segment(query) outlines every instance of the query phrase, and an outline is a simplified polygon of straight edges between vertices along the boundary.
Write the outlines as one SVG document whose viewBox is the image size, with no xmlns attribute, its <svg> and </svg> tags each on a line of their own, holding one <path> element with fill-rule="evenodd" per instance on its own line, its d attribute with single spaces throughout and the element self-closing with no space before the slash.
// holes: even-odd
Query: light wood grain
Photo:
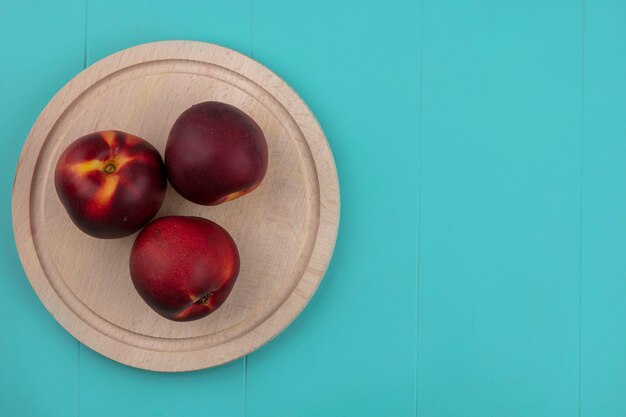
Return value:
<svg viewBox="0 0 626 417">
<path fill-rule="evenodd" d="M 135 367 L 163 371 L 194 370 L 223 364 L 253 351 L 281 332 L 305 306 L 323 277 L 334 248 L 339 220 L 339 189 L 334 161 L 324 134 L 309 109 L 284 81 L 255 61 L 236 52 L 211 44 L 186 41 L 169 41 L 142 45 L 111 55 L 77 75 L 49 103 L 33 127 L 20 157 L 13 192 L 13 225 L 20 257 L 33 288 L 52 315 L 81 342 L 109 358 Z M 231 296 L 218 311 L 204 319 L 188 323 L 168 322 L 148 308 L 133 289 L 128 270 L 128 258 L 135 235 L 123 239 L 103 240 L 88 237 L 74 226 L 58 200 L 53 185 L 53 168 L 60 153 L 75 138 L 96 130 L 117 129 L 143 137 L 163 152 L 169 129 L 179 114 L 193 104 L 209 100 L 223 101 L 239 107 L 256 120 L 267 136 L 270 153 L 269 169 L 263 184 L 249 195 L 215 207 L 204 207 L 188 202 L 170 188 L 159 216 L 173 214 L 202 216 L 223 225 L 234 237 L 241 253 L 241 272 Z"/>
</svg>

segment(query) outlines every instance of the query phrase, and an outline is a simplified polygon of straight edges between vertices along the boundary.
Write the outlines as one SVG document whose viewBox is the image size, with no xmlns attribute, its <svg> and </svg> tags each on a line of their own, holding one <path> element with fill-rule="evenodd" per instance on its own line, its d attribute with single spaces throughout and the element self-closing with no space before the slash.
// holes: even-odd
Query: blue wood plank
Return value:
<svg viewBox="0 0 626 417">
<path fill-rule="evenodd" d="M 576 416 L 578 411 L 580 243 L 580 196 L 582 49 L 582 2 L 533 0 L 520 2 L 490 1 L 471 2 L 424 0 L 422 151 L 421 157 L 418 379 L 417 415 L 432 417 L 470 416 Z"/>
<path fill-rule="evenodd" d="M 80 415 L 90 416 L 132 415 L 136 417 L 160 415 L 169 416 L 202 414 L 217 416 L 240 416 L 243 412 L 244 376 L 244 361 L 240 360 L 219 368 L 198 372 L 175 374 L 160 374 L 133 369 L 113 362 L 81 346 L 80 383 Z M 141 43 L 167 39 L 192 39 L 218 43 L 245 52 L 250 51 L 250 8 L 247 0 L 229 2 L 205 1 L 154 2 L 146 0 L 130 2 L 124 1 L 88 0 L 87 62 L 91 63 L 119 50 Z"/>
<path fill-rule="evenodd" d="M 585 90 L 583 150 L 583 236 L 582 329 L 581 400 L 582 416 L 626 416 L 626 336 L 624 321 L 626 312 L 626 70 L 626 2 L 605 0 L 587 0 L 585 19 Z"/>
<path fill-rule="evenodd" d="M 300 317 L 278 338 L 248 357 L 246 407 L 248 416 L 413 416 L 415 405 L 416 280 L 417 229 L 419 4 L 414 1 L 396 1 L 393 6 L 361 1 L 284 2 L 276 0 L 255 0 L 253 8 L 253 56 L 275 71 L 297 90 L 313 110 L 326 133 L 337 163 L 341 192 L 341 224 L 333 261 L 316 295 Z"/>
<path fill-rule="evenodd" d="M 215 43 L 249 54 L 251 46 L 251 27 L 250 0 L 219 1 L 215 0 L 205 1 L 197 0 L 163 1 L 139 0 L 132 1 L 118 0 L 88 0 L 87 60 L 89 64 L 117 51 L 142 43 L 164 40 L 195 40 Z"/>
<path fill-rule="evenodd" d="M 83 66 L 84 5 L 81 0 L 60 3 L 52 1 L 4 1 L 0 2 L 0 150 L 4 163 L 0 165 L 0 264 L 0 416 L 55 416 L 64 417 L 77 415 L 78 373 L 77 342 L 57 324 L 45 309 L 30 286 L 21 266 L 14 243 L 11 222 L 11 196 L 14 173 L 22 146 L 34 121 L 48 101 Z"/>
<path fill-rule="evenodd" d="M 212 369 L 190 372 L 170 374 L 139 370 L 112 361 L 83 346 L 81 350 L 80 375 L 80 416 L 95 417 L 128 416 L 136 417 L 149 416 L 158 416 L 167 417 L 200 415 L 211 417 L 231 417 L 243 415 L 243 369 L 241 360 Z"/>
</svg>

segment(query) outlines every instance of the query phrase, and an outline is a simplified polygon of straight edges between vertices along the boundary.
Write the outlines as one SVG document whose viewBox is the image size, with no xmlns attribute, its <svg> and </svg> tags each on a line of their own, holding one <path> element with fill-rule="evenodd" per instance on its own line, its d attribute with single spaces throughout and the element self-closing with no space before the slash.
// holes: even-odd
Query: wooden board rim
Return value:
<svg viewBox="0 0 626 417">
<path fill-rule="evenodd" d="M 311 298 L 324 275 L 334 249 L 339 223 L 339 189 L 336 169 L 329 145 L 319 125 L 302 99 L 278 76 L 257 62 L 237 52 L 217 45 L 194 41 L 164 41 L 140 45 L 118 52 L 103 59 L 84 70 L 66 84 L 47 105 L 35 123 L 22 150 L 15 177 L 12 202 L 13 227 L 19 255 L 30 282 L 43 304 L 63 327 L 85 345 L 114 360 L 138 368 L 166 372 L 195 370 L 220 365 L 250 353 L 276 336 L 297 316 Z M 129 345 L 122 338 L 114 339 L 93 328 L 67 306 L 51 286 L 39 262 L 30 228 L 31 198 L 31 187 L 40 149 L 57 119 L 89 86 L 123 68 L 144 62 L 168 59 L 196 60 L 223 66 L 246 77 L 268 91 L 281 103 L 289 102 L 287 109 L 300 128 L 310 148 L 318 176 L 320 199 L 320 216 L 317 237 L 306 272 L 282 305 L 268 318 L 251 331 L 232 341 L 206 349 L 187 351 L 160 351 Z"/>
</svg>

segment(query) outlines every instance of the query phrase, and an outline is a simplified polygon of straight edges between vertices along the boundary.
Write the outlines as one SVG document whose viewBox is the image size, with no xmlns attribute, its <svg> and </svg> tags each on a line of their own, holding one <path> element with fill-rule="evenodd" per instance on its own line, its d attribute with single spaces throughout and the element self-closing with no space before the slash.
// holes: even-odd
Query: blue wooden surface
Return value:
<svg viewBox="0 0 626 417">
<path fill-rule="evenodd" d="M 175 2 L 107 0 L 33 1 L 0 0 L 0 155 L 0 299 L 0 416 L 286 416 L 421 416 L 425 417 L 524 416 L 626 416 L 626 261 L 626 3 L 617 0 L 541 1 L 456 0 L 324 1 L 235 0 L 227 1 L 180 0 Z M 115 363 L 86 348 L 69 336 L 44 309 L 25 278 L 13 242 L 10 201 L 13 176 L 21 147 L 35 119 L 52 95 L 80 70 L 108 54 L 139 43 L 166 39 L 194 39 L 218 43 L 241 51 L 273 69 L 297 90 L 318 117 L 336 157 L 342 195 L 341 222 L 335 255 L 321 287 L 302 315 L 281 336 L 248 357 L 215 369 L 171 375 L 138 370 Z"/>
<path fill-rule="evenodd" d="M 418 416 L 576 416 L 578 407 L 579 347 L 581 95 L 582 65 L 582 5 L 568 0 L 529 0 L 521 2 L 482 1 L 465 8 L 450 0 L 425 1 L 422 92 L 419 291 Z"/>
</svg>

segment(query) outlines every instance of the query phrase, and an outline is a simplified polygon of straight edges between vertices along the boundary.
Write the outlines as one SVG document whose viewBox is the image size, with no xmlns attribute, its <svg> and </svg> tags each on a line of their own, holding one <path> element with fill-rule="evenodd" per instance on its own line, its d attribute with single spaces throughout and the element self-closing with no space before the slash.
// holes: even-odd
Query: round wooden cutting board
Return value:
<svg viewBox="0 0 626 417">
<path fill-rule="evenodd" d="M 16 242 L 25 271 L 39 298 L 60 324 L 85 345 L 114 360 L 143 369 L 163 371 L 185 371 L 217 366 L 252 352 L 282 331 L 306 305 L 323 277 L 334 249 L 339 219 L 339 191 L 335 163 L 324 134 L 307 106 L 284 81 L 262 65 L 237 52 L 207 43 L 184 41 L 169 41 L 141 45 L 111 55 L 78 74 L 50 102 L 32 128 L 19 160 L 13 194 L 13 222 Z M 241 270 L 233 292 L 221 308 L 204 319 L 183 323 L 169 321 L 156 314 L 143 302 L 132 285 L 127 264 L 135 235 L 120 239 L 104 240 L 89 237 L 74 226 L 57 197 L 53 182 L 54 166 L 62 150 L 75 139 L 93 131 L 115 129 L 137 135 L 151 142 L 163 154 L 168 134 L 175 119 L 192 104 L 211 100 L 226 102 L 241 108 L 259 124 L 267 137 L 270 155 L 267 175 L 258 189 L 236 200 L 213 207 L 195 205 L 168 188 L 166 200 L 157 217 L 176 214 L 206 217 L 225 227 L 237 242 L 241 258 Z"/>
</svg>

